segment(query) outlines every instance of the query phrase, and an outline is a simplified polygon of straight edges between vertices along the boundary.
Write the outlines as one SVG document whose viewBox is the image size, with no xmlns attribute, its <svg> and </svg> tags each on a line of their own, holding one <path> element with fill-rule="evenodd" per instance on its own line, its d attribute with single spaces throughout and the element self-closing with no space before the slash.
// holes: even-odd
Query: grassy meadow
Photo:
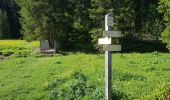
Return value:
<svg viewBox="0 0 170 100">
<path fill-rule="evenodd" d="M 26 48 L 30 47 L 34 47 L 39 46 L 39 42 L 38 41 L 28 42 L 24 40 L 0 40 L 0 46 L 11 46 L 22 47 L 26 47 Z"/>
<path fill-rule="evenodd" d="M 104 54 L 94 54 L 72 53 L 67 53 L 67 55 L 56 55 L 52 57 L 48 57 L 32 56 L 33 55 L 25 56 L 13 56 L 16 51 L 11 43 L 18 45 L 20 51 L 26 51 L 20 47 L 28 49 L 26 44 L 32 48 L 38 46 L 38 42 L 28 43 L 24 41 L 6 41 L 0 41 L 0 48 L 4 48 L 0 50 L 1 54 L 0 55 L 0 99 L 5 100 L 74 100 L 72 99 L 81 100 L 104 100 Z M 125 54 L 117 53 L 113 53 L 112 58 L 112 71 L 112 98 L 116 100 L 130 100 L 134 99 L 145 100 L 170 100 L 170 54 L 153 52 L 154 53 L 147 53 L 143 54 L 137 53 Z M 3 59 L 5 53 L 1 51 L 5 50 L 5 49 L 4 45 L 12 48 L 10 52 L 14 52 L 13 54 L 7 57 L 7 59 Z"/>
<path fill-rule="evenodd" d="M 14 56 L 19 57 L 30 55 L 34 49 L 38 47 L 40 44 L 38 41 L 28 42 L 27 42 L 23 40 L 0 40 L 0 54 L 5 56 L 9 56 L 13 54 Z"/>
</svg>

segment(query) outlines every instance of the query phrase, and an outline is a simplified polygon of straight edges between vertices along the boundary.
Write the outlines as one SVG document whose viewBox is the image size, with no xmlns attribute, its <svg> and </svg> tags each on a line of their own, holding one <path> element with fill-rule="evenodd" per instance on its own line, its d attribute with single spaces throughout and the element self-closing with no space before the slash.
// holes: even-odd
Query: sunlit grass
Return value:
<svg viewBox="0 0 170 100">
<path fill-rule="evenodd" d="M 86 98 L 85 100 L 89 100 L 87 98 L 96 93 L 98 95 L 105 92 L 100 88 L 104 88 L 104 55 L 96 55 L 77 53 L 79 54 L 70 54 L 67 56 L 50 57 L 40 58 L 29 57 L 23 58 L 14 58 L 1 62 L 0 63 L 0 98 L 5 100 L 12 99 L 22 99 L 20 100 L 27 99 L 31 100 L 34 99 L 43 99 L 48 100 L 52 97 L 55 97 L 55 100 L 58 98 L 55 94 L 50 94 L 55 92 L 60 93 L 62 99 L 67 97 L 61 95 L 66 95 L 73 96 L 69 89 L 73 86 L 81 90 L 80 88 L 89 89 L 85 87 L 81 87 L 81 84 L 76 83 L 82 80 L 75 80 L 72 76 L 75 72 L 79 72 L 85 75 L 88 79 L 86 83 L 90 86 L 96 87 L 88 94 L 80 98 Z M 170 54 L 154 53 L 141 54 L 137 53 L 131 54 L 113 54 L 112 67 L 113 72 L 112 73 L 112 83 L 113 95 L 122 98 L 131 100 L 136 99 L 142 98 L 146 95 L 149 97 L 155 97 L 153 96 L 160 93 L 154 94 L 155 88 L 158 93 L 160 88 L 157 89 L 157 87 L 170 81 L 170 72 L 169 74 L 170 69 L 169 64 L 170 66 Z M 52 83 L 58 84 L 56 79 L 67 80 L 60 85 L 56 85 Z M 80 96 L 85 94 L 77 94 L 76 95 Z M 49 87 L 49 84 L 52 84 L 51 87 Z M 98 100 L 97 98 L 92 100 Z M 166 84 L 165 87 L 166 90 Z M 64 91 L 61 90 L 64 89 Z"/>
<path fill-rule="evenodd" d="M 21 40 L 0 40 L 0 52 L 3 60 L 0 59 L 0 100 L 16 100 L 26 100 L 24 99 L 33 100 L 41 99 L 48 100 L 68 100 L 72 99 L 93 100 L 103 100 L 104 98 L 104 70 L 104 55 L 97 55 L 78 53 L 69 53 L 65 56 L 60 55 L 56 55 L 53 57 L 41 57 L 36 55 L 30 56 L 26 56 L 34 51 L 31 49 L 40 45 L 38 41 L 28 42 Z M 167 91 L 170 87 L 168 83 L 170 82 L 170 54 L 154 52 L 155 53 L 148 53 L 144 54 L 136 53 L 125 54 L 117 53 L 113 53 L 112 58 L 112 88 L 113 92 L 112 94 L 115 100 L 119 100 L 120 98 L 126 100 L 140 99 L 141 100 L 148 100 L 162 96 L 159 100 L 166 100 L 163 96 L 169 95 Z M 11 51 L 15 56 L 8 57 L 10 59 L 3 59 L 3 55 L 10 53 Z M 74 77 L 75 73 L 77 78 Z"/>
<path fill-rule="evenodd" d="M 0 46 L 14 46 L 18 47 L 16 46 L 23 47 L 36 47 L 40 45 L 39 41 L 28 42 L 24 40 L 0 40 Z"/>
</svg>

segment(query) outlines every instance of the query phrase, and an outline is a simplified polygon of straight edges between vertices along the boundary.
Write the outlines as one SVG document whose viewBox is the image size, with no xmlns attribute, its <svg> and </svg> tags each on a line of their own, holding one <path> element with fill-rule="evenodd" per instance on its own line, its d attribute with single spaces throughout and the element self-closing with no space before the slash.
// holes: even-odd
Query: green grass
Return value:
<svg viewBox="0 0 170 100">
<path fill-rule="evenodd" d="M 51 99 L 58 100 L 69 99 L 73 99 L 98 100 L 103 98 L 104 80 L 104 55 L 95 55 L 78 53 L 76 54 L 70 54 L 67 56 L 61 56 L 41 58 L 27 57 L 13 58 L 0 62 L 0 98 L 3 100 L 12 100 L 10 99 L 22 100 L 26 99 L 31 100 L 38 100 L 42 99 L 47 100 Z M 169 97 L 170 93 L 168 92 L 170 88 L 169 81 L 170 83 L 170 54 L 154 53 L 141 54 L 135 53 L 130 54 L 113 54 L 112 67 L 112 82 L 113 98 L 118 99 L 142 99 L 147 98 L 155 100 L 154 98 L 159 98 L 159 95 Z M 163 87 L 160 92 L 158 87 Z M 159 92 L 157 94 L 155 91 Z M 161 85 L 166 84 L 163 86 Z"/>
<path fill-rule="evenodd" d="M 26 56 L 30 54 L 33 50 L 35 48 L 39 47 L 40 43 L 38 41 L 28 42 L 24 40 L 0 40 L 0 54 L 5 55 L 3 56 L 8 56 L 12 54 L 13 54 L 18 57 L 22 56 Z"/>
<path fill-rule="evenodd" d="M 0 40 L 0 46 L 8 46 L 21 47 L 30 48 L 39 46 L 40 43 L 38 41 L 28 42 L 24 40 Z"/>
</svg>

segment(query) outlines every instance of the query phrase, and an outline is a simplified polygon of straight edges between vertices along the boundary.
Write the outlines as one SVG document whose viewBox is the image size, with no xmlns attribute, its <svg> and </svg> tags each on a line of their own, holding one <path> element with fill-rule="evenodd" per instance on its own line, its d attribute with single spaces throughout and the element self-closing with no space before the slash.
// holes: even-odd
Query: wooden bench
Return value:
<svg viewBox="0 0 170 100">
<path fill-rule="evenodd" d="M 51 49 L 47 40 L 44 40 L 40 41 L 40 49 L 41 53 L 46 54 L 55 54 L 56 53 L 55 49 Z"/>
</svg>

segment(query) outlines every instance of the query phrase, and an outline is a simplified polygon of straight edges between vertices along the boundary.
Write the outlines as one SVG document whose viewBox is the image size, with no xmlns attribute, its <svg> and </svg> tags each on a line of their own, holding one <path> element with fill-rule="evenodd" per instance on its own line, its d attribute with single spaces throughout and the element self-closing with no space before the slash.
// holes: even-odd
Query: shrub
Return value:
<svg viewBox="0 0 170 100">
<path fill-rule="evenodd" d="M 48 84 L 47 91 L 48 89 L 49 94 L 49 98 L 52 100 L 70 100 L 104 100 L 104 85 L 99 84 L 95 84 L 89 80 L 89 78 L 82 73 L 78 72 L 74 72 L 72 75 L 71 80 L 70 78 L 66 79 L 56 79 Z M 122 98 L 127 99 L 127 96 L 122 92 L 114 88 L 113 90 L 112 88 L 112 98 L 118 100 Z"/>
<path fill-rule="evenodd" d="M 87 94 L 95 89 L 95 86 L 89 85 L 87 83 L 87 77 L 83 74 L 78 72 L 74 72 L 72 75 L 73 80 L 67 80 L 66 82 L 66 79 L 57 79 L 49 83 L 48 88 L 49 92 L 49 96 L 51 100 L 61 99 L 69 100 L 76 99 L 85 98 L 85 97 Z"/>
<path fill-rule="evenodd" d="M 166 24 L 166 27 L 162 33 L 161 36 L 161 40 L 165 43 L 167 43 L 167 47 L 170 51 L 170 1 L 168 0 L 160 0 L 159 5 L 160 3 L 159 8 L 159 12 L 163 14 L 164 14 L 164 21 L 166 22 L 165 26 Z"/>
<path fill-rule="evenodd" d="M 72 79 L 71 80 L 65 79 L 57 79 L 53 81 L 48 84 L 49 96 L 50 99 L 53 100 L 59 99 L 70 100 L 83 98 L 94 99 L 94 98 L 98 100 L 99 100 L 104 97 L 103 94 L 103 89 L 99 88 L 98 90 L 97 86 L 96 86 L 92 84 L 88 84 L 88 78 L 83 74 L 78 72 L 74 72 L 72 75 Z"/>
</svg>

